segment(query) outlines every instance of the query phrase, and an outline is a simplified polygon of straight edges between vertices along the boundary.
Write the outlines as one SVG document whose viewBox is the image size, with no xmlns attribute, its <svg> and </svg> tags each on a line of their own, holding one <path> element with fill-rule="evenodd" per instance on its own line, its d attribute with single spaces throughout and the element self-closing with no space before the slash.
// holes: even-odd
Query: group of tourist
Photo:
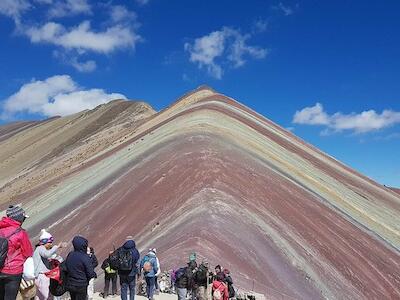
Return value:
<svg viewBox="0 0 400 300">
<path fill-rule="evenodd" d="M 67 247 L 67 243 L 63 242 L 56 244 L 52 235 L 45 228 L 40 232 L 39 240 L 33 250 L 28 234 L 21 226 L 28 216 L 20 206 L 9 206 L 4 217 L 0 220 L 0 299 L 9 300 L 17 300 L 18 293 L 23 290 L 22 299 L 30 299 L 34 297 L 39 300 L 57 299 L 68 290 L 71 300 L 89 300 L 93 298 L 94 290 L 94 281 L 97 276 L 95 268 L 99 265 L 93 247 L 89 246 L 88 240 L 81 236 L 75 236 L 72 241 L 73 250 L 68 255 L 65 260 L 59 255 L 60 249 Z M 103 261 L 101 267 L 104 271 L 104 290 L 102 294 L 104 298 L 117 294 L 117 279 L 119 275 L 122 300 L 134 300 L 137 280 L 143 276 L 146 283 L 146 295 L 148 299 L 153 300 L 155 291 L 159 289 L 158 284 L 158 278 L 161 272 L 160 264 L 156 248 L 151 248 L 141 260 L 133 236 L 128 236 L 122 246 L 109 252 L 109 256 Z M 214 272 L 210 272 L 208 262 L 204 259 L 199 266 L 196 261 L 196 254 L 192 253 L 189 258 L 187 266 L 174 270 L 171 274 L 171 282 L 178 296 L 178 300 L 182 300 L 189 297 L 193 300 L 205 300 L 209 298 L 208 286 L 211 285 L 211 297 L 215 300 L 226 300 L 235 296 L 232 279 L 228 270 L 217 266 Z M 34 294 L 25 292 L 35 290 Z"/>
<path fill-rule="evenodd" d="M 178 296 L 178 300 L 183 300 L 187 298 L 188 294 L 190 294 L 192 300 L 208 300 L 208 287 L 211 283 L 211 298 L 214 300 L 226 300 L 235 297 L 235 291 L 233 287 L 233 281 L 230 275 L 230 271 L 227 269 L 222 270 L 221 265 L 216 265 L 214 273 L 209 270 L 209 264 L 207 260 L 203 260 L 200 265 L 197 264 L 196 259 L 196 253 L 192 253 L 189 258 L 188 265 L 172 272 L 171 277 L 175 287 Z"/>
</svg>

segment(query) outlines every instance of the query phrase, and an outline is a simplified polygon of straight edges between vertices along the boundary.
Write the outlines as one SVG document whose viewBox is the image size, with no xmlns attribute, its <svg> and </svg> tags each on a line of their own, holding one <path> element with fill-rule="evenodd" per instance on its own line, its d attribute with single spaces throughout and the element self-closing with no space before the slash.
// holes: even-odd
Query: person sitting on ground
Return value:
<svg viewBox="0 0 400 300">
<path fill-rule="evenodd" d="M 233 281 L 230 275 L 230 271 L 229 270 L 225 268 L 223 271 L 225 277 L 224 281 L 227 285 L 228 286 L 229 298 L 234 298 L 236 293 L 234 288 L 233 285 Z"/>
<path fill-rule="evenodd" d="M 88 244 L 88 240 L 83 237 L 79 236 L 75 236 L 72 242 L 74 250 L 67 255 L 66 262 L 66 266 L 68 275 L 67 282 L 67 289 L 69 292 L 72 300 L 87 300 L 87 290 L 90 279 L 98 277 L 94 271 L 93 264 L 92 260 L 87 253 Z"/>
<path fill-rule="evenodd" d="M 33 255 L 35 278 L 35 282 L 37 289 L 36 299 L 41 300 L 46 300 L 52 297 L 49 290 L 50 282 L 50 278 L 44 274 L 52 269 L 50 260 L 58 258 L 57 251 L 62 248 L 66 247 L 66 243 L 61 243 L 58 245 L 53 245 L 54 239 L 52 235 L 44 229 L 42 229 L 41 234 L 39 238 L 39 243 L 35 249 Z M 62 261 L 62 257 L 58 259 Z"/>
<path fill-rule="evenodd" d="M 185 300 L 187 295 L 188 290 L 190 287 L 190 282 L 191 282 L 193 278 L 193 274 L 191 269 L 188 263 L 188 267 L 183 267 L 176 270 L 173 277 L 175 278 L 175 284 L 176 291 L 178 298 L 178 300 Z"/>
<path fill-rule="evenodd" d="M 207 300 L 207 296 L 208 276 L 209 272 L 208 269 L 209 265 L 207 261 L 203 260 L 199 267 L 194 275 L 194 281 L 197 287 L 197 299 L 200 300 Z"/>
<path fill-rule="evenodd" d="M 101 267 L 104 271 L 104 276 L 105 280 L 103 296 L 105 298 L 107 298 L 109 294 L 110 281 L 112 286 L 111 291 L 111 295 L 116 295 L 117 293 L 117 279 L 118 275 L 117 274 L 117 270 L 112 269 L 110 265 L 110 259 L 108 256 L 103 262 L 101 266 Z M 114 251 L 110 251 L 109 255 L 113 254 Z"/>
<path fill-rule="evenodd" d="M 118 275 L 120 276 L 121 294 L 121 300 L 127 300 L 129 289 L 129 299 L 134 300 L 135 296 L 136 288 L 136 277 L 138 273 L 138 269 L 137 264 L 140 258 L 140 255 L 136 247 L 135 241 L 134 241 L 132 236 L 127 236 L 126 240 L 122 247 L 121 247 L 116 250 L 118 254 Z"/>
<path fill-rule="evenodd" d="M 96 255 L 95 257 L 94 248 L 92 247 L 88 247 L 87 252 L 91 260 L 93 268 L 94 270 L 98 265 L 98 261 Z M 92 300 L 94 295 L 94 278 L 93 278 L 89 281 L 88 290 L 88 300 Z"/>
<path fill-rule="evenodd" d="M 0 264 L 0 299 L 5 300 L 15 300 L 17 296 L 22 278 L 23 266 L 27 258 L 32 256 L 33 252 L 32 246 L 27 232 L 21 227 L 26 218 L 28 217 L 22 207 L 10 205 L 6 211 L 6 217 L 3 217 L 0 223 L 0 237 L 8 241 L 8 249 L 6 255 L 1 257 Z"/>
<path fill-rule="evenodd" d="M 216 277 L 212 284 L 212 299 L 215 300 L 228 300 L 229 298 L 229 293 L 228 288 L 225 282 L 224 283 L 225 278 L 225 274 L 223 272 L 219 272 L 216 276 Z"/>
<path fill-rule="evenodd" d="M 145 255 L 141 261 L 140 265 L 140 269 L 143 271 L 146 282 L 146 291 L 148 299 L 152 300 L 154 295 L 155 285 L 155 277 L 158 272 L 157 259 L 156 254 L 155 252 L 151 250 Z"/>
</svg>

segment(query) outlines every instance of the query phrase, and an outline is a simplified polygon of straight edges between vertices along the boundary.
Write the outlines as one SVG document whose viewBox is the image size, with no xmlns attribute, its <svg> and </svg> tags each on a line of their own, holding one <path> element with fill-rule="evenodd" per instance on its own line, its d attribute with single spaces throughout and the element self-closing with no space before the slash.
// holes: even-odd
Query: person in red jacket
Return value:
<svg viewBox="0 0 400 300">
<path fill-rule="evenodd" d="M 22 277 L 24 261 L 33 255 L 33 250 L 27 233 L 21 226 L 25 219 L 28 217 L 22 207 L 10 205 L 6 212 L 7 217 L 3 217 L 0 223 L 0 236 L 4 237 L 8 237 L 8 253 L 4 265 L 0 270 L 0 299 L 9 300 L 16 300 L 17 295 Z"/>
<path fill-rule="evenodd" d="M 225 276 L 223 272 L 219 272 L 216 276 L 215 280 L 212 283 L 212 299 L 215 300 L 228 300 L 229 298 L 229 293 L 228 288 L 224 281 L 225 277 Z"/>
</svg>

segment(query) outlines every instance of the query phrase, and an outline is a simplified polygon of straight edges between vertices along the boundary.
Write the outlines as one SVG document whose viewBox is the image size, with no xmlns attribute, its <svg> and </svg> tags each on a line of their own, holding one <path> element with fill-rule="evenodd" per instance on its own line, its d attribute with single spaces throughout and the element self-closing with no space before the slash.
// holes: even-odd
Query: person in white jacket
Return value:
<svg viewBox="0 0 400 300">
<path fill-rule="evenodd" d="M 58 245 L 53 245 L 54 239 L 52 235 L 43 228 L 39 239 L 39 243 L 36 248 L 33 255 L 34 266 L 35 276 L 35 282 L 37 289 L 36 300 L 44 300 L 53 299 L 49 292 L 50 279 L 44 274 L 51 269 L 50 263 L 50 259 L 53 258 L 60 259 L 57 255 L 58 248 L 59 249 L 66 246 L 65 242 Z"/>
</svg>

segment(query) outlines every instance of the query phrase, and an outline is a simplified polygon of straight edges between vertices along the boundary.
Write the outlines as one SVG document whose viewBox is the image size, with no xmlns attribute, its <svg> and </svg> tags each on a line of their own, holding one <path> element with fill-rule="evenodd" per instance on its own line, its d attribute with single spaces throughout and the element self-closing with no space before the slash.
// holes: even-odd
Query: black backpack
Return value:
<svg viewBox="0 0 400 300">
<path fill-rule="evenodd" d="M 52 295 L 57 297 L 61 296 L 66 293 L 67 289 L 68 272 L 66 266 L 65 261 L 59 265 L 60 271 L 60 281 L 50 278 L 50 281 L 49 290 Z"/>
<path fill-rule="evenodd" d="M 118 252 L 118 263 L 119 267 L 118 270 L 125 271 L 131 271 L 133 268 L 133 257 L 131 249 L 127 250 L 123 248 L 119 248 L 121 249 Z"/>
<path fill-rule="evenodd" d="M 195 274 L 195 278 L 196 282 L 201 284 L 205 283 L 207 284 L 208 271 L 207 268 L 206 268 L 201 265 L 198 269 L 196 273 Z"/>
<path fill-rule="evenodd" d="M 9 238 L 23 229 L 19 228 L 18 229 L 9 235 L 5 237 L 0 237 L 0 268 L 3 268 L 6 260 L 7 259 L 9 244 Z"/>
<path fill-rule="evenodd" d="M 119 270 L 119 248 L 109 255 L 109 265 L 111 269 L 115 270 Z"/>
</svg>

